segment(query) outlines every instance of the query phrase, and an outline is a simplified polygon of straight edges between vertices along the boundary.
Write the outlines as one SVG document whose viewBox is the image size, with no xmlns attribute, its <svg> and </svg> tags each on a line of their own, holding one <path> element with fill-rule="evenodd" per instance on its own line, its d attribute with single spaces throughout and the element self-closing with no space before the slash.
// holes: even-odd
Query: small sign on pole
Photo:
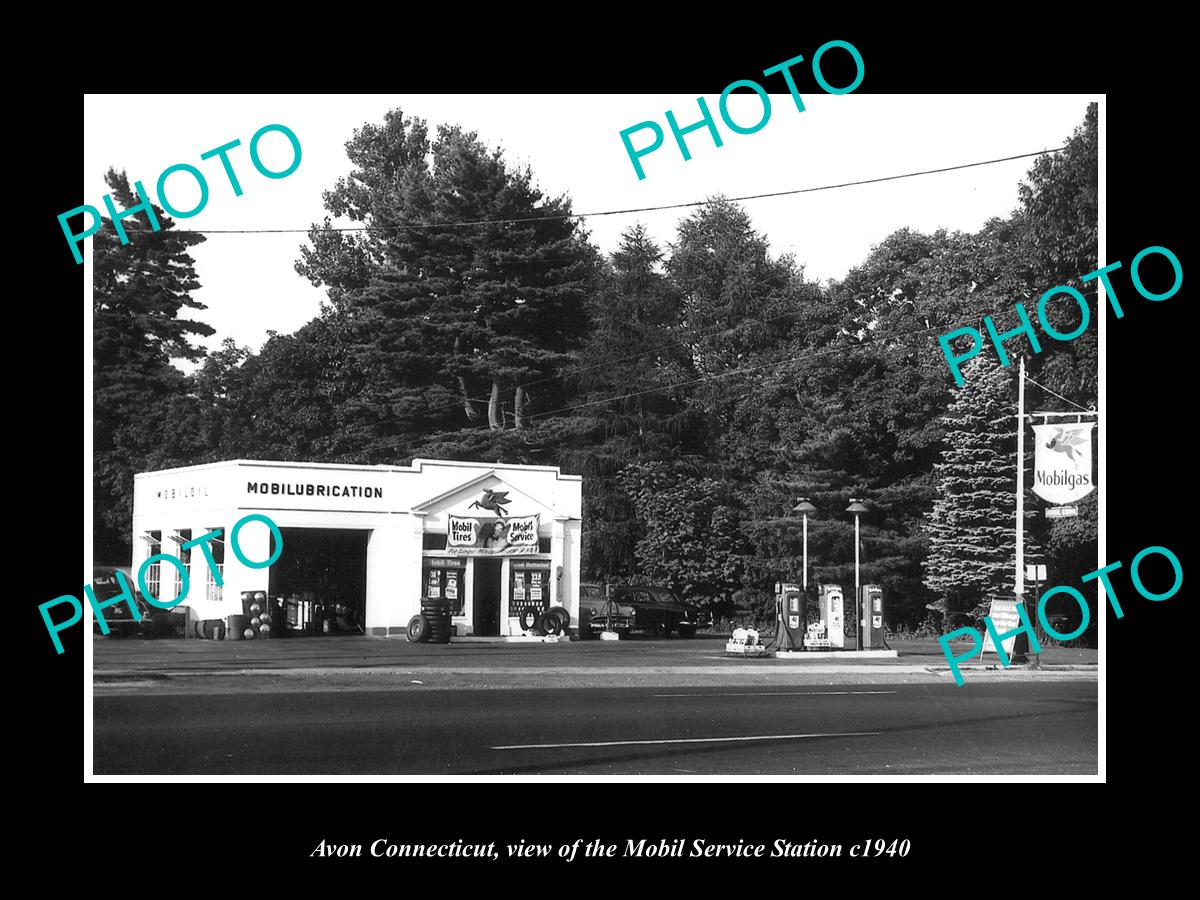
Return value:
<svg viewBox="0 0 1200 900">
<path fill-rule="evenodd" d="M 1046 518 L 1053 518 L 1074 517 L 1078 515 L 1078 507 L 1074 505 L 1059 506 L 1049 507 L 1045 509 L 1045 514 Z"/>
<path fill-rule="evenodd" d="M 1026 564 L 1026 578 L 1036 582 L 1043 582 L 1047 580 L 1047 568 L 1045 564 Z"/>
</svg>

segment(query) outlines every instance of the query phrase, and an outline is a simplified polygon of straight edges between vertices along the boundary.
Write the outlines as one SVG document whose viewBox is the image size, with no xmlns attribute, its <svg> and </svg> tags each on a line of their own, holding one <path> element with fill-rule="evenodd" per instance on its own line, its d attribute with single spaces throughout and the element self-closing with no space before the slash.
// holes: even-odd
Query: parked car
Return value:
<svg viewBox="0 0 1200 900">
<path fill-rule="evenodd" d="M 682 600 L 669 587 L 633 585 L 613 588 L 614 595 L 619 601 L 631 603 L 637 612 L 635 627 L 665 637 L 674 631 L 684 638 L 693 638 L 699 628 L 711 626 L 712 621 L 711 614 L 706 610 Z"/>
<path fill-rule="evenodd" d="M 713 619 L 708 611 L 682 600 L 668 587 L 644 585 L 612 585 L 611 600 L 619 612 L 617 618 L 628 630 L 637 629 L 665 637 L 674 631 L 684 638 L 692 638 L 699 628 L 710 626 Z M 597 584 L 582 584 L 580 601 L 581 619 L 586 597 L 590 605 L 603 607 L 605 600 L 604 586 Z"/>
<path fill-rule="evenodd" d="M 610 602 L 603 585 L 592 583 L 583 583 L 580 587 L 578 633 L 581 640 L 591 639 L 606 630 L 621 633 L 628 633 L 635 627 L 636 611 L 631 604 L 615 601 Z"/>
<path fill-rule="evenodd" d="M 129 566 L 94 566 L 92 586 L 98 604 L 121 594 L 122 588 L 116 573 L 121 572 L 130 586 L 141 617 L 140 622 L 134 618 L 127 602 L 116 603 L 103 609 L 103 615 L 109 629 L 109 635 L 125 636 L 138 634 L 150 637 L 163 637 L 182 636 L 187 624 L 186 608 L 180 606 L 165 610 L 150 605 L 140 593 Z M 98 619 L 93 615 L 94 633 L 102 634 Z"/>
<path fill-rule="evenodd" d="M 123 591 L 117 576 L 118 571 L 123 574 L 126 582 L 130 586 L 142 620 L 135 620 L 127 602 L 120 602 L 104 608 L 102 614 L 111 634 L 123 636 L 142 633 L 144 627 L 150 620 L 153 609 L 142 597 L 129 567 L 94 566 L 93 571 L 92 587 L 98 604 L 117 596 Z M 102 633 L 98 616 L 94 614 L 94 633 Z"/>
</svg>

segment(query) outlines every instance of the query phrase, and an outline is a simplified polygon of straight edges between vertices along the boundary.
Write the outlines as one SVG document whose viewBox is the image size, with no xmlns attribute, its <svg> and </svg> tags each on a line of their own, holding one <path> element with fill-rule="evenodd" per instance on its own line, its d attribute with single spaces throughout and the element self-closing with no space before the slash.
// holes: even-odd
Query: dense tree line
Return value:
<svg viewBox="0 0 1200 900">
<path fill-rule="evenodd" d="M 790 510 L 800 495 L 818 507 L 809 538 L 810 579 L 853 583 L 853 520 L 843 512 L 851 497 L 867 498 L 862 545 L 864 580 L 885 585 L 890 623 L 950 625 L 953 616 L 977 617 L 1011 579 L 1014 462 L 1007 438 L 1015 409 L 1015 370 L 980 364 L 975 380 L 956 390 L 936 340 L 939 335 L 991 313 L 1002 326 L 1017 300 L 1029 303 L 1052 285 L 1073 283 L 1095 302 L 1095 282 L 1081 287 L 1078 276 L 1096 268 L 1096 113 L 1093 105 L 1063 152 L 1039 158 L 1021 183 L 1018 209 L 972 233 L 897 231 L 838 283 L 817 284 L 788 256 L 773 256 L 743 207 L 714 197 L 679 222 L 675 240 L 661 248 L 635 223 L 609 258 L 594 247 L 566 197 L 543 195 L 528 168 L 515 168 L 473 134 L 444 126 L 431 138 L 423 122 L 396 111 L 356 132 L 346 147 L 353 169 L 323 196 L 327 210 L 364 226 L 358 233 L 335 230 L 329 218 L 312 228 L 295 267 L 329 298 L 320 315 L 292 335 L 273 335 L 257 354 L 228 341 L 185 378 L 168 361 L 201 356 L 187 338 L 212 331 L 182 317 L 197 283 L 186 248 L 203 238 L 176 230 L 164 214 L 162 232 L 138 231 L 127 246 L 96 236 L 96 556 L 127 554 L 132 472 L 234 457 L 360 463 L 403 463 L 417 456 L 557 465 L 585 476 L 585 576 L 652 579 L 699 597 L 764 603 L 775 580 L 796 578 L 801 564 L 800 521 Z M 1071 582 L 1095 560 L 1095 495 L 1074 519 L 1029 518 L 1027 542 L 1043 550 L 1053 570 Z M 1031 378 L 1086 407 L 1098 396 L 1095 325 L 1083 337 L 1028 358 Z M 1030 409 L 1061 403 L 1030 386 Z M 111 172 L 115 197 L 129 186 Z"/>
</svg>

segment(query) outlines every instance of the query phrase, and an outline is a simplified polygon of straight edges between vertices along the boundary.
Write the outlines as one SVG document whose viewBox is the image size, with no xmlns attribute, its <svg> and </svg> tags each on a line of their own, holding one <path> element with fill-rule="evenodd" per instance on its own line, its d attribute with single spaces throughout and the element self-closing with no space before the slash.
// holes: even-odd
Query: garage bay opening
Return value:
<svg viewBox="0 0 1200 900">
<path fill-rule="evenodd" d="M 280 558 L 270 569 L 269 596 L 283 598 L 287 612 L 287 628 L 292 633 L 363 633 L 366 611 L 366 583 L 368 530 L 332 529 L 286 527 L 281 529 L 284 547 Z"/>
</svg>

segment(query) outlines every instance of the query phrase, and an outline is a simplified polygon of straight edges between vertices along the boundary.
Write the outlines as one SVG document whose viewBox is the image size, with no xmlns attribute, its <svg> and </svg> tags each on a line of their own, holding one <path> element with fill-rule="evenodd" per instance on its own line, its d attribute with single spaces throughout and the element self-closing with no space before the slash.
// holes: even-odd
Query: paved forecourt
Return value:
<svg viewBox="0 0 1200 900">
<path fill-rule="evenodd" d="M 277 690 L 284 680 L 303 690 L 344 689 L 561 687 L 663 685 L 862 683 L 880 679 L 905 683 L 937 683 L 951 677 L 936 641 L 897 641 L 897 659 L 746 659 L 726 656 L 723 636 L 682 639 L 537 644 L 469 643 L 444 645 L 410 644 L 402 640 L 347 636 L 299 638 L 255 642 L 112 639 L 94 640 L 94 682 L 97 692 L 139 689 L 165 693 L 177 690 L 219 690 L 226 682 L 243 690 Z M 1097 651 L 1054 648 L 1040 655 L 1038 667 L 1000 668 L 992 655 L 972 668 L 975 679 L 1096 680 Z"/>
</svg>

